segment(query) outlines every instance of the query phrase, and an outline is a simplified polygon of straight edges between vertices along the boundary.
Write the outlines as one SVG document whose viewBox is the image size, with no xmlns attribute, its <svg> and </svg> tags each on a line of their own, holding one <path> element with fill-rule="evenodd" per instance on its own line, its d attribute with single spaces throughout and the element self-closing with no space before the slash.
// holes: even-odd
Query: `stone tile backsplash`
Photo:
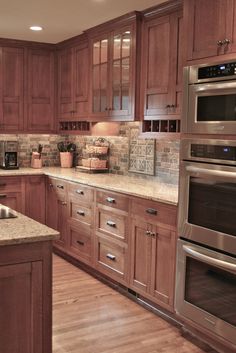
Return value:
<svg viewBox="0 0 236 353">
<path fill-rule="evenodd" d="M 137 173 L 129 172 L 129 134 L 130 128 L 138 127 L 140 123 L 136 122 L 134 123 L 120 123 L 120 136 L 104 136 L 110 143 L 110 153 L 109 164 L 110 172 L 116 174 L 133 176 L 137 177 L 138 176 L 143 179 L 156 180 L 167 183 L 174 184 L 178 184 L 179 162 L 179 140 L 156 140 L 155 167 L 155 176 L 151 176 Z M 19 150 L 20 166 L 25 167 L 30 166 L 31 155 L 32 151 L 36 151 L 39 143 L 43 144 L 43 152 L 42 157 L 44 166 L 59 166 L 59 153 L 57 149 L 57 143 L 60 141 L 65 141 L 69 140 L 77 144 L 77 154 L 81 156 L 81 151 L 86 143 L 94 143 L 92 142 L 98 138 L 93 136 L 65 135 L 28 134 L 10 135 L 6 135 L 0 134 L 0 140 L 14 137 L 18 139 L 19 143 Z"/>
</svg>

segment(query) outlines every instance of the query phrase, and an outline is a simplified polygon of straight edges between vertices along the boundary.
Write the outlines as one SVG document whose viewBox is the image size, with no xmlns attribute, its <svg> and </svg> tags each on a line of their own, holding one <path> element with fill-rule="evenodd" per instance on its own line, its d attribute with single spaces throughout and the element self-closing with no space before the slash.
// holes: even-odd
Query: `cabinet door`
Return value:
<svg viewBox="0 0 236 353">
<path fill-rule="evenodd" d="M 173 309 L 174 296 L 175 272 L 175 263 L 176 241 L 176 234 L 168 229 L 157 227 L 154 231 L 155 236 L 152 237 L 152 255 L 151 278 L 151 295 L 156 298 L 159 303 L 168 309 Z"/>
<path fill-rule="evenodd" d="M 174 77 L 176 80 L 174 84 L 173 91 L 175 95 L 174 99 L 173 100 L 173 104 L 175 105 L 173 113 L 174 113 L 179 116 L 181 116 L 182 106 L 182 101 L 183 79 L 183 68 L 185 64 L 184 59 L 184 50 L 183 52 L 184 43 L 183 19 L 182 13 L 179 12 L 173 15 L 172 16 L 173 20 L 173 24 L 176 29 L 177 36 L 176 47 L 175 52 L 173 52 L 173 55 L 175 55 L 177 59 L 176 64 L 176 73 Z"/>
<path fill-rule="evenodd" d="M 89 58 L 88 43 L 84 43 L 74 48 L 73 61 L 73 68 L 74 92 L 73 96 L 74 96 L 73 118 L 84 118 L 84 119 L 88 117 L 88 83 L 89 79 L 88 74 L 89 62 Z"/>
<path fill-rule="evenodd" d="M 0 351 L 6 353 L 11 353 L 15 352 L 20 353 L 43 353 L 43 334 L 42 330 L 43 324 L 43 310 L 42 267 L 42 261 L 35 261 L 9 265 L 4 265 L 0 266 L 0 291 L 1 317 L 4 317 L 4 320 L 0 320 L 0 340 L 1 344 Z"/>
<path fill-rule="evenodd" d="M 225 53 L 235 53 L 236 51 L 236 0 L 227 0 L 227 4 L 228 4 L 227 8 L 227 12 L 226 31 L 226 37 L 225 39 L 230 41 L 230 43 L 225 45 L 224 50 Z"/>
<path fill-rule="evenodd" d="M 171 53 L 176 47 L 176 33 L 172 34 L 173 30 L 171 27 L 170 16 L 166 16 L 164 17 L 158 18 L 145 23 L 143 42 L 143 57 L 144 73 L 143 77 L 144 83 L 144 114 L 145 118 L 150 119 L 150 117 L 164 115 L 168 114 L 169 106 L 173 104 L 173 84 L 175 80 L 172 70 L 175 70 L 174 74 L 176 75 L 176 53 L 175 56 Z"/>
<path fill-rule="evenodd" d="M 24 213 L 24 207 L 23 196 L 22 192 L 18 191 L 19 192 L 15 191 L 10 192 L 6 191 L 8 192 L 1 192 L 0 195 L 0 203 L 14 210 L 19 212 Z"/>
<path fill-rule="evenodd" d="M 59 94 L 58 98 L 59 102 L 59 117 L 64 120 L 71 120 L 73 112 L 73 82 L 74 78 L 72 73 L 73 67 L 73 53 L 72 49 L 65 49 L 67 50 L 60 51 L 58 55 L 58 73 L 59 77 L 58 82 L 58 88 Z"/>
<path fill-rule="evenodd" d="M 133 31 L 133 27 L 127 27 L 122 30 L 114 32 L 112 36 L 111 47 L 112 45 L 111 72 L 111 95 L 109 98 L 109 109 L 110 107 L 109 116 L 114 119 L 119 117 L 123 119 L 127 118 L 132 116 L 133 108 L 134 88 L 133 86 L 135 78 L 134 76 L 133 62 L 135 55 L 134 49 L 135 47 Z"/>
<path fill-rule="evenodd" d="M 91 67 L 91 102 L 92 111 L 91 113 L 93 117 L 102 118 L 108 118 L 109 106 L 108 98 L 109 96 L 109 89 L 108 85 L 109 79 L 108 75 L 109 67 L 108 68 L 109 63 L 108 58 L 109 40 L 108 36 L 104 36 L 104 37 L 92 40 L 91 41 L 92 62 Z"/>
<path fill-rule="evenodd" d="M 45 209 L 46 203 L 45 205 L 46 198 L 45 181 L 45 177 L 43 176 L 30 176 L 26 178 L 26 191 L 25 196 L 26 194 L 25 214 L 29 217 L 41 223 L 45 224 Z"/>
<path fill-rule="evenodd" d="M 24 56 L 24 49 L 18 48 L 11 48 L 5 47 L 0 49 L 0 131 L 5 132 L 17 132 L 22 131 L 24 127 L 23 114 L 23 88 L 24 64 L 23 60 Z"/>
<path fill-rule="evenodd" d="M 140 292 L 147 293 L 150 289 L 150 282 L 151 260 L 151 238 L 149 235 L 153 227 L 150 224 L 146 223 L 142 220 L 138 221 L 139 220 L 133 220 L 132 224 L 131 247 L 131 287 Z"/>
<path fill-rule="evenodd" d="M 42 50 L 30 49 L 28 57 L 28 76 L 29 80 L 28 85 L 28 108 L 27 127 L 28 131 L 37 132 L 50 132 L 54 130 L 54 52 L 46 50 Z"/>
<path fill-rule="evenodd" d="M 224 53 L 224 46 L 217 45 L 218 41 L 223 41 L 226 37 L 227 4 L 228 0 L 185 0 L 184 5 L 184 16 L 186 23 L 187 46 L 188 50 L 186 59 L 191 60 L 215 56 Z"/>
</svg>

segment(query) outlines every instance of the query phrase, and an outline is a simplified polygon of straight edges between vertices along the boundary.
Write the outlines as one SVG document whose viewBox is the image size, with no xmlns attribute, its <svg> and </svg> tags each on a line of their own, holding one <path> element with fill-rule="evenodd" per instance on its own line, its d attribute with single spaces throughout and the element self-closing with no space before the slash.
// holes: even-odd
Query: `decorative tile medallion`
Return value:
<svg viewBox="0 0 236 353">
<path fill-rule="evenodd" d="M 130 128 L 129 151 L 129 172 L 142 173 L 142 174 L 153 175 L 155 174 L 155 139 L 143 139 L 139 138 L 139 128 Z"/>
</svg>

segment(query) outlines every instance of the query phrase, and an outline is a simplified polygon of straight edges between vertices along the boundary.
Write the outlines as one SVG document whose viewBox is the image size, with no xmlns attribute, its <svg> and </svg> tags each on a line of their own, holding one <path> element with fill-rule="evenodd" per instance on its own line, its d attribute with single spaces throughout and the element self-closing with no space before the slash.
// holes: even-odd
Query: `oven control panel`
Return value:
<svg viewBox="0 0 236 353">
<path fill-rule="evenodd" d="M 236 161 L 236 146 L 218 145 L 197 144 L 191 144 L 191 152 L 190 150 L 191 157 L 196 157 L 201 158 L 222 160 L 229 161 Z"/>
<path fill-rule="evenodd" d="M 232 76 L 236 75 L 236 62 L 231 62 L 229 63 L 228 63 L 217 65 L 202 67 L 201 66 L 198 70 L 198 79 L 203 79 L 212 78 L 223 77 Z"/>
</svg>

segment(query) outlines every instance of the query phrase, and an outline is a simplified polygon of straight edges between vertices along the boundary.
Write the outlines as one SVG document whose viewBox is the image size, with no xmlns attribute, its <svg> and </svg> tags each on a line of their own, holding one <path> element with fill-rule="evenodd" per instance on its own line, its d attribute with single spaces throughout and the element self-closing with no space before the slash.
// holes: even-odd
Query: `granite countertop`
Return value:
<svg viewBox="0 0 236 353">
<path fill-rule="evenodd" d="M 29 243 L 43 241 L 53 240 L 59 238 L 59 233 L 55 230 L 54 230 L 15 211 L 11 212 L 18 216 L 16 217 L 18 218 L 0 219 L 0 246 L 6 245 L 10 245 L 24 243 Z M 0 205 L 1 208 L 5 206 Z"/>
<path fill-rule="evenodd" d="M 50 167 L 45 167 L 41 169 L 25 168 L 21 168 L 18 170 L 0 170 L 0 176 L 27 175 L 42 175 L 42 174 L 88 185 L 108 190 L 140 197 L 173 205 L 177 205 L 178 201 L 178 186 L 145 179 L 134 176 L 124 176 L 112 174 L 91 174 L 80 172 L 72 168 Z"/>
</svg>

